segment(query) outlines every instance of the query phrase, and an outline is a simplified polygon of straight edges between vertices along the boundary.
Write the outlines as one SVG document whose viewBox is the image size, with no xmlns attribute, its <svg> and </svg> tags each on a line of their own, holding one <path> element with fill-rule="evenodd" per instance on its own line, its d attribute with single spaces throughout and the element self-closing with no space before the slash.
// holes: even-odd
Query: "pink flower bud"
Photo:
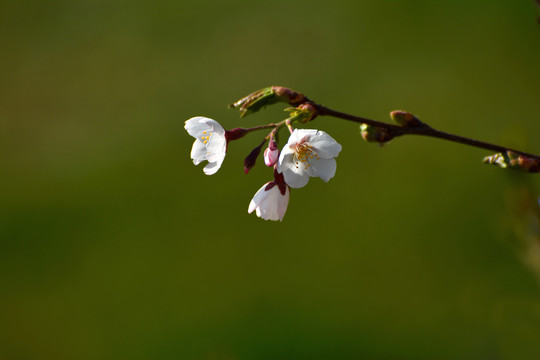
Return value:
<svg viewBox="0 0 540 360">
<path fill-rule="evenodd" d="M 268 148 L 265 149 L 264 156 L 264 160 L 266 165 L 270 167 L 274 166 L 276 163 L 279 157 L 279 150 L 278 150 L 276 142 L 272 139 L 269 144 Z"/>
</svg>

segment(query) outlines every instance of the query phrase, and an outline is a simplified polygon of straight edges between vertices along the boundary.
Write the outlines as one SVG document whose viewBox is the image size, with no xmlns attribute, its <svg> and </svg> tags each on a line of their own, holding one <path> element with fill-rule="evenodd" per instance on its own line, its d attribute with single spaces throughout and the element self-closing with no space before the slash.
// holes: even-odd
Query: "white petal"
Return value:
<svg viewBox="0 0 540 360">
<path fill-rule="evenodd" d="M 216 173 L 222 165 L 223 159 L 220 160 L 222 161 L 213 162 L 209 162 L 203 169 L 204 173 L 207 175 L 212 175 Z"/>
<path fill-rule="evenodd" d="M 290 167 L 295 168 L 295 156 L 292 154 L 284 154 L 283 151 L 280 155 L 278 163 L 278 167 L 277 169 L 279 173 L 283 172 L 283 170 Z"/>
<path fill-rule="evenodd" d="M 312 176 L 316 176 L 327 182 L 335 175 L 336 169 L 336 162 L 334 158 L 329 159 L 323 159 L 317 160 L 312 162 L 310 168 L 313 173 Z"/>
<path fill-rule="evenodd" d="M 280 152 L 280 156 L 284 156 L 286 155 L 293 154 L 295 151 L 296 146 L 296 142 L 293 141 L 292 142 L 290 138 L 289 141 L 283 148 Z"/>
<path fill-rule="evenodd" d="M 248 213 L 251 213 L 255 210 L 258 217 L 260 217 L 265 220 L 274 220 L 272 221 L 282 220 L 285 214 L 288 205 L 289 197 L 289 192 L 288 187 L 285 195 L 282 195 L 277 184 L 269 190 L 265 190 L 267 183 L 260 188 L 251 201 L 248 209 Z"/>
<path fill-rule="evenodd" d="M 203 122 L 213 130 L 213 132 L 222 136 L 225 136 L 225 129 L 216 121 L 212 119 L 208 118 L 203 118 L 203 120 L 200 120 Z"/>
<path fill-rule="evenodd" d="M 335 175 L 336 167 L 336 163 L 334 157 L 337 157 L 342 148 L 333 138 L 323 131 L 319 131 L 314 129 L 295 129 L 289 138 L 288 142 L 283 149 L 280 154 L 277 170 L 283 174 L 286 183 L 293 188 L 299 188 L 305 186 L 309 180 L 309 177 L 319 177 L 327 182 Z M 315 157 L 303 159 L 303 161 L 298 161 L 295 156 L 296 145 L 304 142 L 312 146 L 319 159 Z"/>
<path fill-rule="evenodd" d="M 303 187 L 308 183 L 310 175 L 305 172 L 306 171 L 296 172 L 289 168 L 285 168 L 284 170 L 283 168 L 283 173 L 284 179 L 286 184 L 293 188 L 299 188 Z"/>
<path fill-rule="evenodd" d="M 295 137 L 294 138 L 296 142 L 301 142 L 305 141 L 310 142 L 311 138 L 317 134 L 319 130 L 311 129 L 295 129 L 291 137 Z"/>
<path fill-rule="evenodd" d="M 281 153 L 277 169 L 278 172 L 283 173 L 285 182 L 288 185 L 293 188 L 300 188 L 306 185 L 309 180 L 309 175 L 305 172 L 304 167 L 301 163 L 298 167 L 296 167 L 295 158 L 293 154 L 284 155 Z"/>
<path fill-rule="evenodd" d="M 316 152 L 320 158 L 328 159 L 333 157 L 337 157 L 342 148 L 342 146 L 338 143 L 329 135 L 323 131 L 318 131 L 316 135 L 312 136 L 309 142 Z"/>
<path fill-rule="evenodd" d="M 268 194 L 264 190 L 269 183 L 270 182 L 268 182 L 261 187 L 254 196 L 250 203 L 248 210 L 248 213 L 252 213 L 259 205 L 262 201 L 267 195 Z"/>
<path fill-rule="evenodd" d="M 291 135 L 290 136 L 287 143 L 280 152 L 282 156 L 289 154 L 294 153 L 296 146 L 302 139 L 303 134 L 305 134 L 305 130 L 300 129 L 295 129 Z"/>
<path fill-rule="evenodd" d="M 275 185 L 271 190 L 265 191 L 268 195 L 262 201 L 257 209 L 257 215 L 265 220 L 274 220 L 274 221 L 278 220 L 277 209 L 277 205 L 278 199 L 276 193 L 276 189 L 279 194 L 279 189 Z"/>
<path fill-rule="evenodd" d="M 285 215 L 288 206 L 290 193 L 289 189 L 287 186 L 285 195 L 280 196 L 278 200 L 278 216 L 280 221 L 282 221 Z"/>
<path fill-rule="evenodd" d="M 195 138 L 199 139 L 203 136 L 210 133 L 212 131 L 212 127 L 205 121 L 210 120 L 216 122 L 211 119 L 199 116 L 190 119 L 185 122 L 185 128 L 190 135 Z"/>
<path fill-rule="evenodd" d="M 191 152 L 191 158 L 192 158 L 195 165 L 197 165 L 201 162 L 205 160 L 206 160 L 206 145 L 201 141 L 197 139 L 196 139 L 193 145 Z"/>
<path fill-rule="evenodd" d="M 279 189 L 277 185 L 276 185 L 269 190 L 264 192 L 268 194 L 259 205 L 259 211 L 258 215 L 262 218 L 266 220 L 271 220 L 275 221 L 279 220 L 278 209 L 278 204 L 282 196 Z"/>
<path fill-rule="evenodd" d="M 206 145 L 206 150 L 207 152 L 206 157 L 209 162 L 213 162 L 222 161 L 226 154 L 226 141 L 225 137 L 220 135 L 216 133 L 213 133 L 208 141 Z"/>
<path fill-rule="evenodd" d="M 316 172 L 314 170 L 312 164 L 315 162 L 320 161 L 314 158 L 313 159 L 309 159 L 307 162 L 307 164 L 303 164 L 303 170 L 308 176 L 312 177 L 316 177 L 318 176 Z M 309 166 L 306 165 L 309 164 Z"/>
<path fill-rule="evenodd" d="M 281 164 L 286 156 L 291 156 L 294 152 L 294 147 L 295 145 L 290 146 L 289 143 L 287 143 L 280 152 L 280 157 L 279 155 L 278 163 Z"/>
</svg>

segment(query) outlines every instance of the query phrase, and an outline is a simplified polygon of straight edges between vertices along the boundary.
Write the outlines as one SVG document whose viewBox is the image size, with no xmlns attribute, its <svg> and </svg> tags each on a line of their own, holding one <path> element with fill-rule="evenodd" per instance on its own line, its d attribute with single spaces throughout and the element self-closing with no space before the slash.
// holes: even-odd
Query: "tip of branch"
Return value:
<svg viewBox="0 0 540 360">
<path fill-rule="evenodd" d="M 484 158 L 482 162 L 489 164 L 496 165 L 503 168 L 513 169 L 531 173 L 536 173 L 540 172 L 540 161 L 511 151 L 508 151 L 504 153 L 498 153 Z"/>
</svg>

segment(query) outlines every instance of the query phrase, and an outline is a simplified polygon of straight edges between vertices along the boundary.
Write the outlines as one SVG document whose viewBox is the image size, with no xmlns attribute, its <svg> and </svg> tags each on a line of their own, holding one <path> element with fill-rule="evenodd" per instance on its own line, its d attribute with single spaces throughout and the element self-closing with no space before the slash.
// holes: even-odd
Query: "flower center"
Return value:
<svg viewBox="0 0 540 360">
<path fill-rule="evenodd" d="M 207 143 L 209 139 L 212 134 L 212 132 L 208 132 L 208 133 L 207 135 L 207 131 L 203 131 L 203 134 L 207 136 L 202 136 L 201 139 L 205 145 Z"/>
<path fill-rule="evenodd" d="M 312 165 L 309 164 L 309 160 L 314 158 L 314 156 L 317 160 L 319 159 L 318 154 L 314 151 L 312 146 L 307 143 L 300 143 L 296 145 L 294 154 L 297 160 L 295 163 L 296 168 L 299 168 L 299 163 L 305 164 L 304 165 L 304 169 L 306 169 Z"/>
</svg>

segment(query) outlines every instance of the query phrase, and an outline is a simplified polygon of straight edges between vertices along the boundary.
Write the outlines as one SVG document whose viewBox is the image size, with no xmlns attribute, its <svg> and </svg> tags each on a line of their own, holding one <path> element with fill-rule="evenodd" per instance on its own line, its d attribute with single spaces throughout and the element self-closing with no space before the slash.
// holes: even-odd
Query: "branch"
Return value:
<svg viewBox="0 0 540 360">
<path fill-rule="evenodd" d="M 314 119 L 318 116 L 329 116 L 355 122 L 361 124 L 362 136 L 368 142 L 386 143 L 394 138 L 406 135 L 418 135 L 436 138 L 497 152 L 493 155 L 483 158 L 484 163 L 494 164 L 504 168 L 516 169 L 532 173 L 540 173 L 540 156 L 498 145 L 437 130 L 421 121 L 411 113 L 401 110 L 391 111 L 390 116 L 398 125 L 386 123 L 353 115 L 334 110 L 316 103 L 301 93 L 281 86 L 271 86 L 252 93 L 228 106 L 232 108 L 238 108 L 242 117 L 275 103 L 281 102 L 287 103 L 295 107 L 286 109 L 290 111 L 291 115 L 287 120 L 289 125 L 294 122 L 305 123 Z"/>
<path fill-rule="evenodd" d="M 405 135 L 419 135 L 443 139 L 450 141 L 498 152 L 510 152 L 536 160 L 540 162 L 540 156 L 512 149 L 507 147 L 489 143 L 437 130 L 424 123 L 420 123 L 416 125 L 404 126 L 400 126 L 372 120 L 356 116 L 333 110 L 317 104 L 319 115 L 323 116 L 325 115 L 365 124 L 384 129 L 388 135 L 392 138 Z"/>
</svg>

